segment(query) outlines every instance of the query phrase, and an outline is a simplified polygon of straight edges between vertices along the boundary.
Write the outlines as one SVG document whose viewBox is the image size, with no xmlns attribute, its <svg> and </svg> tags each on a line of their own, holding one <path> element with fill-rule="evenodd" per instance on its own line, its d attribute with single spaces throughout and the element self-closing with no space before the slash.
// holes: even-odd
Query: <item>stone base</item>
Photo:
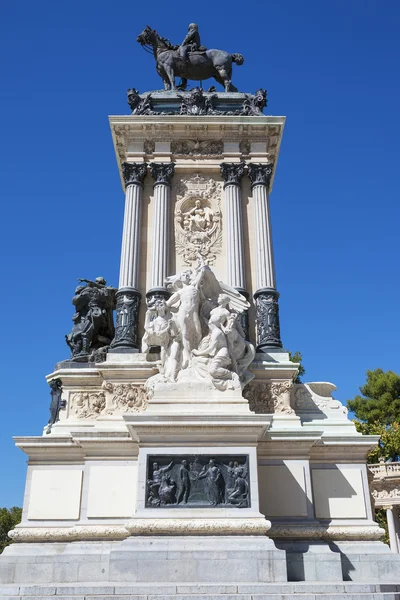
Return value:
<svg viewBox="0 0 400 600">
<path fill-rule="evenodd" d="M 277 547 L 286 551 L 288 581 L 298 582 L 303 581 L 333 581 L 376 582 L 400 582 L 400 554 L 393 554 L 387 545 L 379 541 L 345 542 L 333 541 L 329 542 L 293 541 L 291 542 L 277 542 Z"/>
<path fill-rule="evenodd" d="M 198 600 L 290 600 L 367 600 L 399 600 L 400 584 L 392 583 L 382 584 L 330 583 L 299 583 L 295 584 L 285 583 L 237 583 L 233 584 L 213 583 L 198 584 L 194 583 L 177 583 L 173 584 L 157 583 L 116 583 L 109 584 L 101 582 L 94 583 L 85 582 L 76 584 L 71 583 L 39 585 L 6 585 L 0 586 L 0 600 L 36 600 L 54 598 L 61 600 Z"/>
<path fill-rule="evenodd" d="M 186 536 L 132 536 L 124 541 L 71 542 L 67 543 L 16 543 L 6 548 L 0 558 L 0 594 L 21 597 L 39 595 L 33 590 L 6 593 L 4 585 L 48 585 L 58 586 L 71 584 L 71 591 L 61 591 L 56 594 L 80 595 L 80 600 L 89 592 L 79 592 L 79 585 L 94 586 L 102 583 L 106 586 L 122 583 L 138 586 L 135 591 L 119 592 L 115 591 L 103 592 L 108 595 L 125 593 L 135 595 L 156 594 L 151 591 L 153 585 L 164 585 L 163 594 L 205 593 L 205 585 L 220 584 L 218 594 L 242 592 L 235 585 L 259 586 L 259 592 L 242 589 L 244 593 L 260 593 L 264 595 L 283 593 L 328 593 L 328 587 L 338 594 L 344 591 L 343 582 L 357 582 L 370 585 L 362 589 L 357 585 L 357 593 L 374 593 L 376 583 L 400 585 L 400 555 L 394 554 L 383 543 L 357 542 L 318 543 L 312 542 L 276 542 L 261 536 Z M 193 592 L 177 592 L 176 586 L 186 584 Z M 304 582 L 315 582 L 315 589 L 305 587 Z M 43 596 L 54 595 L 54 592 L 43 592 Z"/>
<path fill-rule="evenodd" d="M 188 582 L 193 583 L 222 582 L 283 582 L 287 580 L 285 552 L 276 548 L 273 541 L 263 536 L 200 536 L 176 537 L 154 536 L 138 537 L 133 536 L 121 542 L 88 542 L 15 544 L 7 547 L 0 560 L 0 583 L 24 583 L 29 584 L 93 582 L 142 582 L 146 584 L 153 582 L 164 583 Z"/>
<path fill-rule="evenodd" d="M 214 582 L 281 582 L 286 581 L 286 566 L 285 553 L 277 549 L 272 541 L 265 537 L 240 536 L 208 537 L 196 536 L 184 537 L 130 537 L 110 552 L 110 581 L 129 581 L 158 582 L 195 582 L 199 583 Z"/>
</svg>

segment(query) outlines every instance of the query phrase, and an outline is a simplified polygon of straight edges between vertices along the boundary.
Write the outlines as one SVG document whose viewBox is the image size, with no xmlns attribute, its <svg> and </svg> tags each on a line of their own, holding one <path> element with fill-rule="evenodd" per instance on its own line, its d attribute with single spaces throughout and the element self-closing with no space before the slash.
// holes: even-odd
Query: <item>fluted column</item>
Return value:
<svg viewBox="0 0 400 600">
<path fill-rule="evenodd" d="M 280 336 L 279 307 L 278 303 L 279 295 L 276 289 L 275 272 L 269 202 L 269 187 L 273 169 L 273 164 L 261 164 L 249 163 L 248 168 L 248 174 L 251 181 L 254 206 L 255 222 L 256 283 L 256 290 L 254 297 L 256 308 L 257 340 L 257 351 L 266 352 L 275 348 L 281 348 L 282 344 Z"/>
<path fill-rule="evenodd" d="M 138 285 L 140 237 L 140 229 L 142 206 L 142 197 L 143 183 L 147 170 L 147 163 L 122 163 L 122 170 L 126 187 L 124 220 L 120 267 L 119 288 L 117 294 L 115 337 L 111 345 L 110 352 L 137 352 L 139 347 L 138 342 L 138 325 L 140 302 L 141 296 L 138 290 Z"/>
<path fill-rule="evenodd" d="M 222 163 L 220 166 L 221 172 L 224 182 L 224 194 L 225 220 L 227 263 L 227 283 L 236 289 L 247 298 L 244 257 L 243 227 L 242 210 L 241 185 L 241 180 L 243 176 L 245 164 L 241 163 Z M 248 339 L 248 314 L 246 310 L 241 316 L 241 324 Z"/>
<path fill-rule="evenodd" d="M 157 295 L 168 295 L 165 285 L 165 280 L 168 274 L 168 270 L 169 228 L 169 207 L 171 182 L 174 172 L 174 163 L 150 163 L 150 171 L 154 181 L 154 206 L 152 236 L 152 246 L 150 288 L 146 294 L 147 298 L 151 298 Z"/>
</svg>

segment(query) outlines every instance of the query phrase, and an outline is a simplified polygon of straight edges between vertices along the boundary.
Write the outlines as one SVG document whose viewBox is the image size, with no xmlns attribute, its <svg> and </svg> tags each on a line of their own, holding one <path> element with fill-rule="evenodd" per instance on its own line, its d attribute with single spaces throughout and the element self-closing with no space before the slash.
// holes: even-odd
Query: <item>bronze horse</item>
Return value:
<svg viewBox="0 0 400 600">
<path fill-rule="evenodd" d="M 186 59 L 182 58 L 177 51 L 178 46 L 173 45 L 154 30 L 147 26 L 136 39 L 144 48 L 152 49 L 156 62 L 156 70 L 163 80 L 165 90 L 185 90 L 188 79 L 200 81 L 213 78 L 224 87 L 226 92 L 234 92 L 238 90 L 231 84 L 232 70 L 233 61 L 239 66 L 243 64 L 244 60 L 243 56 L 238 53 L 230 54 L 224 51 L 214 49 L 189 53 Z M 176 76 L 181 77 L 181 83 L 177 88 L 174 81 Z"/>
</svg>

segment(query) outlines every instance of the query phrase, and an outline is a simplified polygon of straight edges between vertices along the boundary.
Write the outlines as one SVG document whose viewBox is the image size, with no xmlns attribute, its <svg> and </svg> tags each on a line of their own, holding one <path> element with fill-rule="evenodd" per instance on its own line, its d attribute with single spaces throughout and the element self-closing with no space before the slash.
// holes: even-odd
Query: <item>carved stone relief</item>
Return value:
<svg viewBox="0 0 400 600">
<path fill-rule="evenodd" d="M 174 222 L 175 226 L 175 239 L 177 254 L 182 256 L 184 263 L 191 266 L 201 256 L 205 263 L 210 265 L 214 264 L 217 256 L 221 252 L 222 238 L 221 205 L 221 196 L 222 184 L 209 177 L 200 174 L 196 174 L 190 177 L 182 179 L 177 188 Z"/>
<path fill-rule="evenodd" d="M 223 506 L 241 508 L 250 507 L 250 485 L 248 455 L 226 455 L 222 456 L 194 455 L 148 456 L 147 470 L 146 507 L 210 507 Z"/>
<path fill-rule="evenodd" d="M 145 410 L 147 407 L 147 394 L 143 386 L 131 383 L 123 384 L 115 384 L 105 381 L 102 386 L 106 393 L 111 395 L 111 408 L 107 410 L 108 414 L 138 412 Z"/>
<path fill-rule="evenodd" d="M 131 383 L 123 384 L 114 384 L 104 380 L 101 391 L 80 391 L 72 394 L 70 402 L 70 415 L 79 419 L 95 419 L 100 416 L 111 415 L 117 415 L 134 412 L 139 412 L 146 409 L 148 399 L 147 394 L 143 386 Z"/>
<path fill-rule="evenodd" d="M 398 483 L 393 483 L 385 482 L 384 484 L 378 483 L 378 484 L 374 482 L 374 484 L 379 489 L 372 489 L 372 495 L 374 499 L 379 501 L 386 500 L 400 499 L 400 487 Z M 387 503 L 390 504 L 390 502 Z"/>
<path fill-rule="evenodd" d="M 245 389 L 243 395 L 248 400 L 250 410 L 258 414 L 266 414 L 277 413 L 294 414 L 294 410 L 290 407 L 290 392 L 293 385 L 291 381 L 274 381 L 262 382 L 252 381 Z"/>
<path fill-rule="evenodd" d="M 205 140 L 201 141 L 197 139 L 195 140 L 189 140 L 173 140 L 171 143 L 171 152 L 176 155 L 180 155 L 184 156 L 187 155 L 192 156 L 196 155 L 211 156 L 218 156 L 222 155 L 224 146 L 222 140 Z"/>
<path fill-rule="evenodd" d="M 70 405 L 70 414 L 79 419 L 97 418 L 105 411 L 106 403 L 105 392 L 94 392 L 82 391 L 73 394 Z"/>
</svg>

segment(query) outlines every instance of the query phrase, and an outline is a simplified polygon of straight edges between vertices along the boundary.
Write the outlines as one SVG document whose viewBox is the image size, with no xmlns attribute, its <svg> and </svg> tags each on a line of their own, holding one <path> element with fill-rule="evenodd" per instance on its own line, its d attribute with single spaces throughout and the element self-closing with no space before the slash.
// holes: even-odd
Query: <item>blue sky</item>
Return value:
<svg viewBox="0 0 400 600">
<path fill-rule="evenodd" d="M 176 44 L 183 39 L 189 22 L 198 22 L 203 44 L 244 54 L 245 65 L 234 68 L 234 84 L 242 91 L 268 90 L 267 114 L 288 116 L 271 202 L 283 342 L 288 349 L 302 351 L 307 381 L 332 381 L 339 387 L 335 396 L 343 401 L 354 396 L 364 381 L 366 369 L 379 367 L 399 372 L 399 308 L 400 286 L 398 274 L 399 220 L 399 51 L 398 34 L 400 3 L 394 0 L 334 0 L 267 0 L 248 3 L 165 1 L 39 0 L 2 1 L 0 5 L 1 87 L 0 185 L 2 201 L 1 266 L 2 295 L 2 404 L 0 450 L 0 506 L 21 505 L 25 478 L 25 456 L 13 444 L 11 435 L 39 435 L 48 419 L 49 389 L 43 376 L 68 355 L 63 335 L 70 330 L 72 312 L 71 299 L 77 277 L 105 276 L 110 284 L 117 285 L 124 201 L 107 120 L 109 114 L 127 114 L 126 89 L 133 86 L 142 91 L 160 88 L 152 57 L 144 53 L 135 39 L 147 22 Z"/>
</svg>

